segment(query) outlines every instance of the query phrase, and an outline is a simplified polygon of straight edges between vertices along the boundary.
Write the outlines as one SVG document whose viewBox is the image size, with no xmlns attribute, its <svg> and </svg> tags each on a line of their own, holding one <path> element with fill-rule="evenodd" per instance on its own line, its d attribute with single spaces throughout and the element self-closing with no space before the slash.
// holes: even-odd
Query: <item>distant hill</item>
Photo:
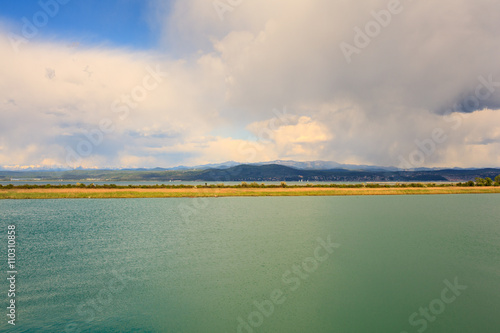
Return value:
<svg viewBox="0 0 500 333">
<path fill-rule="evenodd" d="M 101 169 L 100 171 L 106 170 L 119 171 L 199 171 L 211 169 L 227 169 L 241 165 L 263 166 L 268 165 L 278 165 L 303 170 L 337 170 L 341 169 L 345 170 L 366 171 L 403 171 L 403 170 L 390 166 L 361 165 L 349 164 L 343 164 L 332 161 L 305 161 L 305 162 L 289 160 L 275 160 L 275 161 L 248 163 L 244 164 L 233 161 L 229 161 L 221 163 L 197 165 L 195 166 L 187 166 L 181 165 L 173 167 L 138 168 L 111 168 Z M 0 171 L 40 172 L 38 171 L 49 172 L 72 171 L 76 170 L 81 171 L 98 170 L 96 169 L 86 169 L 79 167 L 75 169 L 71 169 L 62 166 L 52 167 L 34 167 L 26 168 L 16 167 L 2 168 L 0 165 Z M 442 169 L 436 168 L 417 168 L 410 171 L 436 171 Z M 468 169 L 454 168 L 448 170 L 476 170 L 474 169 Z"/>
<path fill-rule="evenodd" d="M 83 180 L 104 181 L 112 183 L 118 181 L 156 181 L 161 182 L 173 180 L 194 181 L 214 181 L 218 182 L 237 181 L 299 181 L 364 182 L 406 181 L 413 182 L 436 181 L 464 181 L 473 180 L 477 177 L 483 178 L 488 177 L 493 178 L 500 174 L 500 169 L 454 169 L 436 170 L 430 169 L 410 171 L 390 170 L 350 170 L 341 168 L 324 170 L 302 169 L 276 164 L 250 165 L 245 165 L 197 170 L 167 170 L 159 168 L 151 169 L 105 170 L 87 170 L 83 169 L 60 171 L 0 171 L 0 181 L 23 180 L 31 180 L 35 179 L 43 181 L 54 180 L 74 181 Z"/>
<path fill-rule="evenodd" d="M 298 169 L 311 170 L 329 170 L 336 169 L 359 170 L 368 170 L 375 171 L 373 170 L 384 171 L 396 171 L 399 169 L 395 167 L 386 167 L 365 165 L 343 164 L 331 161 L 316 161 L 300 162 L 289 160 L 275 160 L 275 161 L 254 163 L 250 165 L 265 165 L 274 164 L 286 166 Z"/>
<path fill-rule="evenodd" d="M 220 180 L 231 181 L 330 181 L 448 181 L 444 174 L 438 174 L 431 172 L 372 171 L 351 170 L 343 169 L 317 170 L 309 170 L 293 168 L 281 165 L 271 164 L 267 165 L 241 165 L 225 169 L 210 169 L 191 176 L 193 180 L 222 181 Z"/>
<path fill-rule="evenodd" d="M 247 163 L 249 165 L 254 165 L 258 166 L 263 165 L 269 165 L 273 164 L 286 166 L 298 169 L 313 170 L 347 169 L 350 170 L 384 170 L 397 171 L 398 169 L 394 167 L 385 167 L 365 165 L 342 164 L 331 161 L 311 161 L 301 162 L 290 160 L 277 160 L 265 162 Z M 174 171 L 200 170 L 215 169 L 225 169 L 243 164 L 233 161 L 228 161 L 222 163 L 197 165 L 195 166 L 186 166 L 182 165 L 173 167 L 163 168 L 165 167 L 147 168 L 127 168 L 123 169 L 115 168 L 109 170 L 114 170 L 159 171 L 163 171 L 167 170 Z M 52 167 L 44 167 L 16 168 L 2 168 L 0 165 L 0 171 L 66 171 L 71 169 L 62 166 Z M 87 170 L 82 168 L 77 168 L 77 170 Z"/>
</svg>

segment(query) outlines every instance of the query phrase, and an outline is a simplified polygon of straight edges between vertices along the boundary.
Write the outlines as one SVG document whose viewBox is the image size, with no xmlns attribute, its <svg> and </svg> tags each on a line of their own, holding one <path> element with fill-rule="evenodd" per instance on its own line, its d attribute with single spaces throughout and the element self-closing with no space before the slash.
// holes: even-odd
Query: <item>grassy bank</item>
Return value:
<svg viewBox="0 0 500 333">
<path fill-rule="evenodd" d="M 220 197 L 243 196 L 348 196 L 371 195 L 386 195 L 461 194 L 471 194 L 500 193 L 500 187 L 465 187 L 447 186 L 445 187 L 391 187 L 371 188 L 367 187 L 349 188 L 309 187 L 243 188 L 148 188 L 38 188 L 30 189 L 20 188 L 0 189 L 0 199 L 51 199 L 74 198 L 164 198 L 197 197 Z"/>
</svg>

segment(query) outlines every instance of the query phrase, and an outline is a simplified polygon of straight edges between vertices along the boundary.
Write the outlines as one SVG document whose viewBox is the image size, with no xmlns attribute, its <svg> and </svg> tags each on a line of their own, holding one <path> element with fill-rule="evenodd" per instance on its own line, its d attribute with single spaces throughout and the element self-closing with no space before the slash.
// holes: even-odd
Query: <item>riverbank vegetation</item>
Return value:
<svg viewBox="0 0 500 333">
<path fill-rule="evenodd" d="M 5 189 L 104 189 L 195 189 L 248 188 L 336 188 L 349 188 L 353 189 L 366 188 L 436 188 L 451 187 L 500 186 L 500 175 L 497 175 L 494 181 L 490 178 L 477 178 L 473 181 L 454 183 L 354 183 L 341 184 L 335 183 L 316 184 L 309 183 L 302 185 L 288 185 L 285 181 L 279 184 L 267 184 L 254 182 L 250 183 L 244 182 L 234 185 L 228 185 L 223 183 L 215 184 L 210 184 L 188 185 L 182 184 L 172 185 L 168 184 L 140 185 L 95 184 L 93 183 L 87 184 L 82 183 L 68 184 L 24 184 L 16 185 L 12 184 L 4 185 L 0 185 L 0 190 Z"/>
<path fill-rule="evenodd" d="M 477 186 L 473 181 L 473 187 L 466 183 L 460 185 L 447 183 L 443 184 L 423 183 L 395 184 L 326 184 L 288 185 L 283 182 L 278 185 L 267 185 L 255 183 L 243 183 L 236 185 L 226 185 L 222 184 L 214 185 L 140 185 L 120 186 L 112 184 L 106 185 L 86 184 L 50 185 L 23 185 L 17 186 L 9 185 L 0 187 L 0 199 L 37 199 L 86 198 L 161 198 L 200 197 L 263 196 L 350 196 L 373 195 L 413 195 L 436 194 L 473 194 L 500 193 L 500 186 Z"/>
</svg>

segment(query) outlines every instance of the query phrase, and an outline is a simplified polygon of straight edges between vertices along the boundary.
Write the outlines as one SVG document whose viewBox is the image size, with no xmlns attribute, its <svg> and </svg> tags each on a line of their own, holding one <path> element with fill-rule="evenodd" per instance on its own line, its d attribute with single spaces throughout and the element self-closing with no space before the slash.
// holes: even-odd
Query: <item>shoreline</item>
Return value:
<svg viewBox="0 0 500 333">
<path fill-rule="evenodd" d="M 17 188 L 9 189 L 0 189 L 0 199 L 86 199 L 133 198 L 185 198 L 208 197 L 245 197 L 268 196 L 354 196 L 377 195 L 434 195 L 457 194 L 489 194 L 500 193 L 500 187 L 453 187 L 407 187 L 401 188 L 397 187 L 379 188 L 328 188 L 322 187 L 318 188 L 310 187 L 272 188 L 169 188 L 127 188 L 121 189 L 93 188 L 73 188 L 21 189 Z"/>
</svg>

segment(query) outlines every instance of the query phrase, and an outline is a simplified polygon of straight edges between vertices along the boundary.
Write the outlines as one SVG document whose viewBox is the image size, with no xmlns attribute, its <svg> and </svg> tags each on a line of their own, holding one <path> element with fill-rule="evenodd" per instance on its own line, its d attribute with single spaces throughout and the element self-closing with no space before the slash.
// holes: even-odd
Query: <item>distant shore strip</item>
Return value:
<svg viewBox="0 0 500 333">
<path fill-rule="evenodd" d="M 415 195 L 460 194 L 485 194 L 500 193 L 500 186 L 468 186 L 464 184 L 396 184 L 392 185 L 382 184 L 343 184 L 313 185 L 303 186 L 297 185 L 289 186 L 284 183 L 280 185 L 259 185 L 242 183 L 238 185 L 228 186 L 222 184 L 216 185 L 203 185 L 199 186 L 187 185 L 132 185 L 128 186 L 83 184 L 75 185 L 42 185 L 0 186 L 0 199 L 80 199 L 89 198 L 95 199 L 116 198 L 158 198 L 233 197 L 280 196 L 351 196 L 374 195 Z"/>
</svg>

